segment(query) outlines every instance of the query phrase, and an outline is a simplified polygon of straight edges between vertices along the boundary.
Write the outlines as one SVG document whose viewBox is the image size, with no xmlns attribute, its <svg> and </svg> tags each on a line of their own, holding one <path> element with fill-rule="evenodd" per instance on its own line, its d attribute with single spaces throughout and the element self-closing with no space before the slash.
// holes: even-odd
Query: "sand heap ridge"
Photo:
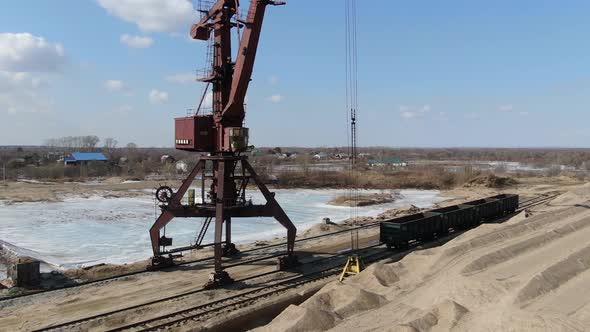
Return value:
<svg viewBox="0 0 590 332">
<path fill-rule="evenodd" d="M 375 264 L 356 276 L 345 280 L 345 284 L 331 283 L 301 305 L 288 308 L 260 331 L 307 331 L 320 330 L 343 331 L 502 331 L 506 330 L 521 331 L 585 331 L 590 324 L 590 305 L 586 295 L 590 281 L 590 246 L 586 243 L 590 235 L 590 204 L 587 200 L 590 195 L 590 186 L 581 186 L 574 194 L 568 193 L 543 206 L 536 207 L 532 217 L 517 216 L 502 224 L 483 224 L 477 229 L 466 232 L 442 246 L 410 253 L 398 262 Z"/>
</svg>

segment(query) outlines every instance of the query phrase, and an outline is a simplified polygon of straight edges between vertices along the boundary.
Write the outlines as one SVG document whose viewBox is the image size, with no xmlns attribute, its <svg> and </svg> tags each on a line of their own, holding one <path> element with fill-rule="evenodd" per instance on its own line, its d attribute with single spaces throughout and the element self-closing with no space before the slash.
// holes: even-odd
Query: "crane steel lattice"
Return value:
<svg viewBox="0 0 590 332">
<path fill-rule="evenodd" d="M 185 249 L 190 249 L 201 246 L 199 242 L 194 246 L 166 251 L 166 246 L 172 245 L 172 239 L 161 234 L 161 230 L 175 217 L 198 217 L 207 218 L 198 236 L 199 240 L 214 217 L 214 241 L 215 267 L 207 286 L 214 287 L 233 281 L 222 267 L 222 257 L 233 255 L 238 252 L 231 240 L 231 223 L 233 217 L 273 217 L 287 229 L 287 254 L 279 259 L 279 269 L 297 264 L 297 258 L 293 253 L 296 228 L 276 200 L 273 193 L 263 184 L 248 161 L 248 157 L 240 154 L 248 148 L 248 129 L 243 126 L 245 116 L 244 101 L 252 73 L 263 20 L 267 5 L 284 5 L 284 2 L 265 0 L 251 0 L 246 19 L 238 17 L 239 4 L 238 0 L 217 0 L 209 10 L 201 10 L 202 19 L 192 26 L 190 34 L 193 39 L 208 41 L 212 33 L 213 43 L 212 69 L 209 76 L 199 80 L 212 85 L 212 114 L 199 114 L 175 119 L 175 147 L 183 151 L 207 152 L 208 156 L 202 156 L 192 171 L 175 193 L 168 187 L 161 187 L 156 193 L 157 198 L 163 203 L 160 207 L 162 212 L 150 230 L 153 253 L 152 265 L 172 264 L 172 253 Z M 181 200 L 195 179 L 201 177 L 201 200 L 184 205 Z M 246 199 L 246 188 L 250 181 L 254 182 L 266 200 L 266 204 L 254 204 Z M 233 27 L 242 28 L 236 59 L 232 60 L 231 31 Z M 221 237 L 225 225 L 225 242 Z M 206 191 L 206 182 L 211 183 Z"/>
</svg>

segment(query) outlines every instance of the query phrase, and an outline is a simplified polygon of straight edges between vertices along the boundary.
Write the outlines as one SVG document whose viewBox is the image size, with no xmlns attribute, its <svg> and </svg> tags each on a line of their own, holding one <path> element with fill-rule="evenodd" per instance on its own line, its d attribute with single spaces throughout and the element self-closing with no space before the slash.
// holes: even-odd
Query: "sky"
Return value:
<svg viewBox="0 0 590 332">
<path fill-rule="evenodd" d="M 359 80 L 358 145 L 362 146 L 425 147 L 589 147 L 590 95 L 589 1 L 508 0 L 488 1 L 426 1 L 358 0 L 358 73 Z M 140 146 L 173 146 L 173 117 L 185 116 L 199 101 L 204 85 L 195 81 L 196 71 L 205 67 L 205 42 L 189 40 L 188 31 L 197 18 L 196 1 L 182 0 L 4 0 L 0 14 L 0 145 L 37 145 L 53 137 L 85 135 L 116 138 L 121 146 L 133 141 Z M 286 6 L 268 7 L 247 102 L 246 126 L 250 128 L 251 143 L 257 146 L 346 146 L 347 124 L 345 101 L 345 51 L 344 0 L 290 0 Z"/>
</svg>

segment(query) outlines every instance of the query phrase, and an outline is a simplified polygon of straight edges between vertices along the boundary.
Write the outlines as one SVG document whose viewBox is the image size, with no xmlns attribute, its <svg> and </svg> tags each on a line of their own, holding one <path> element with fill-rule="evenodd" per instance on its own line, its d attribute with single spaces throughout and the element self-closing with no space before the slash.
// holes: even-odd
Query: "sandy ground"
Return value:
<svg viewBox="0 0 590 332">
<path fill-rule="evenodd" d="M 363 206 L 383 204 L 388 202 L 392 202 L 397 198 L 392 194 L 388 193 L 384 194 L 377 193 L 375 194 L 368 194 L 346 195 L 342 195 L 330 200 L 327 204 L 338 206 Z"/>
<path fill-rule="evenodd" d="M 100 182 L 83 183 L 75 182 L 48 182 L 30 181 L 7 182 L 4 184 L 0 184 L 0 201 L 4 201 L 8 203 L 31 202 L 35 202 L 46 201 L 51 202 L 60 201 L 64 196 L 71 195 L 81 196 L 100 195 L 107 195 L 110 197 L 132 197 L 146 194 L 142 190 L 147 189 L 151 189 L 159 187 L 160 183 L 156 181 L 140 181 L 124 182 L 122 178 L 107 178 Z"/>
<path fill-rule="evenodd" d="M 398 262 L 376 264 L 342 283 L 332 282 L 299 306 L 290 306 L 266 326 L 257 331 L 454 331 L 586 331 L 590 330 L 590 236 L 590 185 L 574 185 L 564 179 L 550 184 L 535 180 L 519 186 L 515 191 L 526 194 L 560 190 L 568 190 L 548 204 L 534 207 L 527 218 L 524 212 L 500 224 L 486 224 L 464 233 L 442 246 L 413 252 Z"/>
<path fill-rule="evenodd" d="M 170 270 L 145 273 L 101 283 L 54 291 L 0 302 L 0 331 L 28 331 L 97 314 L 131 306 L 199 289 L 205 284 L 212 267 L 211 263 L 183 266 Z M 82 327 L 82 330 L 101 331 L 137 321 L 152 316 L 160 315 L 228 296 L 230 293 L 249 290 L 255 287 L 263 287 L 262 281 L 279 280 L 290 275 L 297 276 L 299 272 L 279 272 L 261 280 L 249 281 L 245 283 L 239 282 L 223 289 L 207 291 L 168 302 L 127 312 Z M 338 240 L 326 241 L 321 240 L 298 248 L 298 256 L 303 262 L 323 257 L 328 253 L 334 254 L 349 248 L 349 234 L 343 234 Z M 272 259 L 225 269 L 234 279 L 238 280 L 253 275 L 276 270 L 276 260 Z M 375 231 L 361 233 L 363 247 L 379 241 Z M 306 273 L 322 267 L 312 264 L 300 267 Z"/>
<path fill-rule="evenodd" d="M 106 179 L 96 184 L 38 182 L 9 182 L 5 185 L 0 185 L 0 200 L 10 203 L 21 202 L 48 201 L 59 201 L 66 195 L 88 196 L 95 195 L 104 195 L 124 197 L 129 197 L 146 194 L 142 190 L 158 187 L 161 183 L 153 181 L 146 181 L 122 183 L 123 179 L 114 177 Z M 519 184 L 506 189 L 491 188 L 471 185 L 441 192 L 442 196 L 454 198 L 437 204 L 432 208 L 455 204 L 507 191 L 518 193 L 524 197 L 554 190 L 566 190 L 580 183 L 568 177 L 560 177 L 558 178 L 537 178 L 519 179 Z M 123 265 L 101 265 L 85 268 L 62 271 L 58 274 L 44 274 L 43 288 L 51 288 L 58 287 L 75 282 L 96 280 L 121 274 L 143 270 L 150 262 L 146 260 Z M 319 224 L 298 233 L 298 237 L 306 237 L 343 230 L 352 225 L 354 220 L 345 220 L 342 225 L 329 225 Z M 410 206 L 397 209 L 389 210 L 374 218 L 368 217 L 359 217 L 356 221 L 357 225 L 395 217 L 404 214 L 420 212 L 418 208 Z M 266 240 L 251 244 L 241 245 L 239 249 L 244 250 L 262 245 L 266 245 L 285 241 L 284 237 L 271 240 Z M 207 251 L 194 251 L 186 254 L 184 259 L 192 260 L 212 255 Z M 6 294 L 0 293 L 0 297 Z"/>
<path fill-rule="evenodd" d="M 590 324 L 590 308 L 584 303 L 586 296 L 579 296 L 574 300 L 570 299 L 586 280 L 584 256 L 587 250 L 583 239 L 590 235 L 590 210 L 572 205 L 585 203 L 590 196 L 590 187 L 581 186 L 568 178 L 556 178 L 549 182 L 543 179 L 533 179 L 502 191 L 531 195 L 559 190 L 569 191 L 547 207 L 538 208 L 531 217 L 518 216 L 503 224 L 484 225 L 466 233 L 441 247 L 412 253 L 399 263 L 374 266 L 343 284 L 332 283 L 302 305 L 289 307 L 264 330 L 271 331 L 301 331 L 334 329 L 416 331 L 457 329 L 462 331 L 495 330 L 577 329 Z M 123 279 L 30 296 L 0 303 L 0 331 L 27 330 L 161 298 L 200 288 L 207 280 L 211 265 L 201 265 L 163 272 L 146 273 Z M 349 247 L 350 235 L 345 233 L 295 248 L 301 252 L 337 252 Z M 455 198 L 440 205 L 445 205 L 498 193 L 497 189 L 469 187 L 442 193 Z M 206 291 L 199 296 L 175 302 L 170 306 L 151 309 L 152 314 L 214 299 L 228 294 L 231 290 Z M 229 271 L 235 279 L 275 268 L 274 263 L 239 266 Z M 97 330 L 146 316 L 149 311 L 140 311 L 103 324 L 113 324 L 93 327 Z M 342 225 L 317 225 L 301 235 L 310 236 L 342 229 Z M 57 186 L 47 192 L 61 192 L 63 185 L 17 184 L 11 190 L 19 193 L 19 186 L 27 187 Z M 117 186 L 138 186 L 121 190 L 146 188 L 146 183 L 129 183 L 94 190 L 116 190 Z M 375 238 L 377 229 L 360 234 L 366 238 Z M 104 267 L 109 273 L 122 272 L 125 268 Z M 389 211 L 380 218 L 395 216 L 400 211 Z M 406 213 L 413 211 L 413 207 L 406 207 Z"/>
</svg>

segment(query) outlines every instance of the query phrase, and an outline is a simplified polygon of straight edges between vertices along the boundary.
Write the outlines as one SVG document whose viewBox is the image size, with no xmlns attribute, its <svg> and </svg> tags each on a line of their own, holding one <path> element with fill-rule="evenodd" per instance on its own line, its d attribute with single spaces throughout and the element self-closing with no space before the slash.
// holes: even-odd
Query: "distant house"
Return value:
<svg viewBox="0 0 590 332">
<path fill-rule="evenodd" d="M 399 158 L 395 157 L 391 157 L 389 158 L 369 159 L 367 163 L 370 167 L 379 166 L 383 166 L 402 167 L 406 167 L 408 163 L 404 161 Z"/>
<path fill-rule="evenodd" d="M 64 158 L 64 165 L 76 165 L 83 164 L 94 161 L 102 161 L 100 162 L 108 161 L 108 159 L 103 153 L 83 152 L 75 152 Z"/>
<path fill-rule="evenodd" d="M 186 162 L 181 160 L 181 161 L 176 162 L 176 163 L 175 167 L 178 172 L 186 173 L 188 170 L 188 164 Z"/>
<path fill-rule="evenodd" d="M 173 156 L 167 155 L 162 155 L 160 158 L 160 162 L 163 163 L 175 163 L 176 161 L 176 160 Z"/>
<path fill-rule="evenodd" d="M 323 160 L 328 159 L 328 154 L 324 152 L 320 152 L 316 154 L 312 157 L 316 160 Z"/>
<path fill-rule="evenodd" d="M 346 160 L 349 159 L 349 155 L 344 153 L 338 153 L 334 155 L 334 159 Z"/>
</svg>

